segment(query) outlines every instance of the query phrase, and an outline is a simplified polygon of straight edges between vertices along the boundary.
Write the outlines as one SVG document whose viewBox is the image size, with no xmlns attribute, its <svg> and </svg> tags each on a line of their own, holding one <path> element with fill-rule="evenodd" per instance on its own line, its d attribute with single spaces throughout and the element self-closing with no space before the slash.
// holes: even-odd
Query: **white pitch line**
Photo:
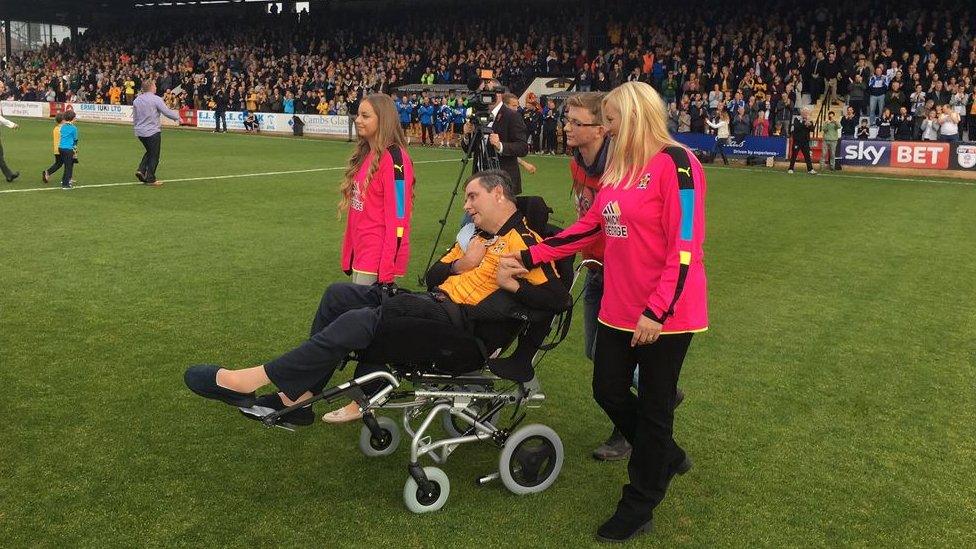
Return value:
<svg viewBox="0 0 976 549">
<path fill-rule="evenodd" d="M 297 170 L 266 172 L 242 174 L 234 174 L 188 178 L 166 179 L 163 183 L 203 181 L 214 180 L 269 176 L 328 171 L 346 170 L 345 166 L 339 167 L 316 168 Z M 0 194 L 11 193 L 22 193 L 61 190 L 61 186 L 56 183 L 49 187 L 0 190 Z M 83 185 L 76 185 L 72 190 L 91 188 L 143 185 L 143 183 L 137 181 L 133 182 L 125 182 Z M 416 161 L 412 164 L 423 164 L 453 162 L 460 162 L 460 158 L 449 159 Z"/>
</svg>

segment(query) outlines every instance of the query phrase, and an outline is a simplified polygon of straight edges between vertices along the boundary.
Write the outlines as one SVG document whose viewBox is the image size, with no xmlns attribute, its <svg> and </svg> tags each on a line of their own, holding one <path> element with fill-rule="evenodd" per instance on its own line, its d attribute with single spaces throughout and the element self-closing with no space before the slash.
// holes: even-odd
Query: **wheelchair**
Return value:
<svg viewBox="0 0 976 549">
<path fill-rule="evenodd" d="M 370 372 L 328 389 L 299 404 L 277 411 L 259 407 L 241 408 L 243 413 L 257 417 L 267 427 L 293 428 L 281 420 L 288 413 L 319 401 L 356 401 L 363 415 L 358 447 L 367 457 L 382 457 L 395 453 L 405 433 L 411 447 L 403 496 L 406 507 L 414 513 L 434 512 L 444 507 L 450 494 L 451 481 L 441 467 L 458 447 L 465 444 L 479 442 L 495 446 L 500 451 L 497 469 L 475 480 L 480 487 L 499 478 L 506 489 L 519 496 L 541 492 L 550 487 L 560 474 L 565 452 L 559 435 L 552 428 L 538 423 L 522 424 L 529 410 L 541 407 L 546 398 L 534 370 L 541 360 L 564 339 L 569 330 L 577 283 L 588 260 L 573 268 L 573 256 L 557 262 L 557 271 L 570 293 L 568 308 L 559 314 L 523 311 L 516 318 L 483 324 L 487 327 L 472 334 L 431 321 L 413 318 L 395 318 L 381 324 L 371 346 L 347 357 L 342 367 L 352 361 L 385 366 L 382 370 Z M 378 411 L 395 411 L 401 415 L 399 423 L 389 416 L 379 416 Z M 435 465 L 421 466 L 421 458 L 429 459 Z M 557 229 L 549 225 L 543 234 L 553 234 Z M 439 424 L 446 436 L 441 436 L 434 424 Z"/>
</svg>

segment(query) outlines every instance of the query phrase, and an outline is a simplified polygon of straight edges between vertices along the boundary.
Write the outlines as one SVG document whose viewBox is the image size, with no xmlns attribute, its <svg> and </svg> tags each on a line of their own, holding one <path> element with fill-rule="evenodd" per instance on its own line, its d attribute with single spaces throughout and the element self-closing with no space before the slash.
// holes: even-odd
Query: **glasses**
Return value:
<svg viewBox="0 0 976 549">
<path fill-rule="evenodd" d="M 598 123 L 584 123 L 577 120 L 570 118 L 566 118 L 566 126 L 581 127 L 595 127 L 603 125 Z"/>
</svg>

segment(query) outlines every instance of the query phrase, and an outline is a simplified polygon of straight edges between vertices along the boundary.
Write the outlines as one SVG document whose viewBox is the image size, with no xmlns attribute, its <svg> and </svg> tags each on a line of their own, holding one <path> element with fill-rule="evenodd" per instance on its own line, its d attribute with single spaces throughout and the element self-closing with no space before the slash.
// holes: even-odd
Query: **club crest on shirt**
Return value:
<svg viewBox="0 0 976 549">
<path fill-rule="evenodd" d="M 604 219 L 604 229 L 606 236 L 617 238 L 628 238 L 628 227 L 620 222 L 621 212 L 618 202 L 612 201 L 605 206 L 602 212 Z"/>
<path fill-rule="evenodd" d="M 651 178 L 651 173 L 645 173 L 639 180 L 637 184 L 637 189 L 641 190 L 646 189 Z"/>
</svg>

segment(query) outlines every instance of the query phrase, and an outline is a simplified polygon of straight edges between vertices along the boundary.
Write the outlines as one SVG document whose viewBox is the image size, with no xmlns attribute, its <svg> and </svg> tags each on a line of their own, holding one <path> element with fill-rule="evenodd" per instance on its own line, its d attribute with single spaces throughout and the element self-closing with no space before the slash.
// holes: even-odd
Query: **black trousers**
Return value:
<svg viewBox="0 0 976 549">
<path fill-rule="evenodd" d="M 803 143 L 799 143 L 794 141 L 791 152 L 789 169 L 793 171 L 798 153 L 802 153 L 807 167 L 807 171 L 813 170 L 811 159 L 811 152 L 809 142 L 808 140 Z"/>
<path fill-rule="evenodd" d="M 5 162 L 2 144 L 2 141 L 0 141 L 0 170 L 3 174 L 5 178 L 10 179 L 13 175 L 12 171 Z"/>
<path fill-rule="evenodd" d="M 680 371 L 693 334 L 689 333 L 663 335 L 653 344 L 630 347 L 632 333 L 599 324 L 594 353 L 593 395 L 597 402 L 632 446 L 633 450 L 628 466 L 629 484 L 625 485 L 616 511 L 630 517 L 647 518 L 663 499 L 676 467 L 685 460 L 685 452 L 673 439 L 674 403 Z M 631 390 L 635 368 L 639 368 L 638 396 L 634 396 Z"/>
<path fill-rule="evenodd" d="M 226 118 L 226 112 L 215 112 L 215 131 L 219 132 L 222 131 L 227 131 Z M 223 126 L 223 130 L 221 130 L 221 126 Z"/>
<path fill-rule="evenodd" d="M 547 127 L 543 129 L 542 136 L 542 148 L 543 152 L 554 152 L 556 147 L 556 127 L 549 128 Z"/>
<path fill-rule="evenodd" d="M 54 154 L 54 163 L 47 169 L 45 171 L 48 175 L 52 175 L 63 166 L 62 158 L 60 154 Z"/>
<path fill-rule="evenodd" d="M 71 149 L 59 149 L 60 155 L 60 159 L 63 164 L 64 168 L 62 179 L 62 186 L 67 186 L 70 184 L 73 172 L 74 163 L 74 151 Z"/>
<path fill-rule="evenodd" d="M 422 144 L 427 143 L 433 144 L 434 135 L 433 130 L 433 124 L 422 124 L 421 127 L 422 140 Z"/>
<path fill-rule="evenodd" d="M 148 137 L 138 137 L 146 150 L 137 170 L 138 172 L 142 173 L 147 183 L 152 183 L 156 181 L 156 170 L 158 166 L 160 158 L 161 140 L 161 131 Z"/>
<path fill-rule="evenodd" d="M 717 138 L 714 146 L 712 151 L 713 159 L 716 153 L 720 154 L 725 165 L 728 165 L 729 163 L 725 154 L 724 149 L 728 142 L 728 138 Z"/>
</svg>

